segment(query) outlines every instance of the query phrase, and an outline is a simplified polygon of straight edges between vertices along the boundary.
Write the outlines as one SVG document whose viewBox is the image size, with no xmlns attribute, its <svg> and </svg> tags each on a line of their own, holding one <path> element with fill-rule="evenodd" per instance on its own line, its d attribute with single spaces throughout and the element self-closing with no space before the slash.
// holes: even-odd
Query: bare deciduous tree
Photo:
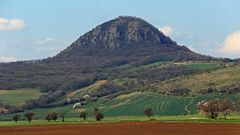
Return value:
<svg viewBox="0 0 240 135">
<path fill-rule="evenodd" d="M 154 114 L 152 109 L 151 108 L 148 108 L 144 109 L 144 114 L 149 117 L 149 121 L 150 119 L 150 117 Z"/>
<path fill-rule="evenodd" d="M 83 118 L 85 122 L 87 115 L 87 113 L 83 111 L 83 112 L 80 113 L 80 118 Z"/>
<path fill-rule="evenodd" d="M 54 111 L 51 115 L 51 119 L 54 121 L 56 121 L 58 118 L 58 114 L 55 112 Z"/>
<path fill-rule="evenodd" d="M 94 109 L 95 118 L 97 121 L 101 121 L 104 117 L 103 113 L 99 112 L 99 109 L 97 108 Z"/>
<path fill-rule="evenodd" d="M 97 121 L 101 121 L 104 117 L 103 113 L 99 112 L 95 112 L 95 117 Z"/>
<path fill-rule="evenodd" d="M 51 120 L 56 121 L 58 118 L 58 114 L 55 112 L 51 113 L 48 113 L 46 117 L 45 116 L 46 121 L 47 119 L 49 123 Z"/>
<path fill-rule="evenodd" d="M 30 124 L 34 115 L 34 113 L 30 112 L 26 113 L 25 112 L 24 116 L 27 120 Z"/>
<path fill-rule="evenodd" d="M 217 118 L 219 115 L 219 113 L 222 113 L 224 117 L 224 119 L 226 119 L 228 114 L 235 110 L 235 106 L 234 102 L 231 101 L 227 99 L 221 99 L 223 100 L 217 99 L 210 99 L 210 100 L 203 102 L 199 103 L 197 106 L 198 110 L 202 113 L 206 114 L 208 116 L 213 119 L 217 119 Z"/>
<path fill-rule="evenodd" d="M 19 115 L 14 115 L 13 118 L 12 118 L 15 123 L 16 123 L 20 120 L 21 116 Z"/>
<path fill-rule="evenodd" d="M 51 114 L 46 114 L 48 115 L 44 118 L 49 122 L 51 121 Z"/>
<path fill-rule="evenodd" d="M 223 115 L 225 120 L 227 119 L 227 115 L 235 110 L 235 106 L 234 102 L 232 102 L 228 99 L 224 99 L 220 101 L 220 111 L 221 111 Z"/>
</svg>

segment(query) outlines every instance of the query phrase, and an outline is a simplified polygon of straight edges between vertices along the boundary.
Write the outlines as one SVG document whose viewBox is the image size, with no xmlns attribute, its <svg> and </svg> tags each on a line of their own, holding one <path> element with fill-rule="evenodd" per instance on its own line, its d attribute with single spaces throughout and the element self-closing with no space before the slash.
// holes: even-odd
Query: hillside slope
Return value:
<svg viewBox="0 0 240 135">
<path fill-rule="evenodd" d="M 232 87 L 237 88 L 239 80 L 238 74 L 240 67 L 240 65 L 222 65 L 222 63 L 182 62 L 172 62 L 166 61 L 164 62 L 158 62 L 134 68 L 128 66 L 128 65 L 121 66 L 118 68 L 124 68 L 129 75 L 133 74 L 132 78 L 125 78 L 124 76 L 111 80 L 100 80 L 88 86 L 82 88 L 69 91 L 63 96 L 57 100 L 49 104 L 43 108 L 25 110 L 25 112 L 30 111 L 35 112 L 37 117 L 44 117 L 49 112 L 65 113 L 67 117 L 77 117 L 80 111 L 86 110 L 90 116 L 92 115 L 93 109 L 97 107 L 107 116 L 132 115 L 143 115 L 143 109 L 149 107 L 153 109 L 156 115 L 175 115 L 192 114 L 197 113 L 196 107 L 195 107 L 198 102 L 214 98 L 225 98 L 227 97 L 232 100 L 238 100 L 240 95 L 238 89 L 231 89 Z M 190 68 L 191 69 L 198 69 L 194 73 L 177 75 L 169 78 L 162 81 L 151 76 L 153 80 L 149 78 L 145 80 L 141 80 L 133 76 L 136 72 L 138 74 L 145 71 L 159 69 L 165 78 L 168 73 L 164 74 L 164 68 L 169 69 L 171 65 L 178 66 L 184 66 L 184 69 Z M 72 109 L 75 102 L 81 102 L 83 106 L 78 109 Z M 81 100 L 86 94 L 90 96 L 90 99 L 86 100 Z M 213 86 L 217 87 L 220 89 L 209 91 L 205 91 L 213 88 Z M 8 118 L 13 115 L 8 115 L 1 118 Z M 184 91 L 185 89 L 189 89 L 189 91 Z M 97 96 L 98 93 L 102 96 Z M 200 89 L 203 87 L 207 89 Z M 155 77 L 161 77 L 160 75 Z M 73 102 L 67 102 L 72 100 Z"/>
<path fill-rule="evenodd" d="M 171 91 L 175 89 L 186 89 L 190 90 L 193 95 L 195 95 L 203 93 L 207 93 L 216 92 L 224 94 L 235 94 L 240 92 L 240 75 L 239 77 L 240 69 L 240 65 L 232 65 L 228 67 L 223 67 L 212 71 L 206 72 L 200 73 L 202 74 L 197 74 L 189 75 L 184 77 L 180 77 L 164 81 L 159 83 L 153 84 L 155 86 L 160 88 L 159 90 L 163 89 L 169 91 Z"/>
<path fill-rule="evenodd" d="M 107 83 L 101 87 L 102 91 L 95 93 L 94 96 L 100 97 L 106 95 L 134 89 L 131 83 L 119 86 L 111 83 L 111 81 L 121 78 L 134 78 L 139 88 L 140 87 L 150 82 L 168 79 L 179 76 L 191 74 L 200 71 L 196 69 L 187 68 L 183 65 L 178 66 L 169 64 L 165 67 L 157 68 L 149 68 L 143 71 L 134 69 L 139 67 L 157 62 L 166 61 L 205 61 L 220 61 L 222 60 L 198 54 L 188 49 L 187 47 L 179 45 L 161 32 L 156 28 L 147 22 L 139 18 L 133 17 L 120 16 L 119 17 L 104 23 L 98 26 L 92 30 L 86 33 L 57 55 L 46 59 L 33 61 L 24 61 L 9 63 L 0 63 L 0 89 L 8 90 L 17 89 L 38 89 L 47 94 L 42 94 L 38 100 L 31 100 L 23 106 L 23 108 L 44 107 L 50 103 L 60 100 L 67 93 L 90 85 L 99 80 L 108 80 L 110 83 Z M 125 71 L 129 69 L 133 69 L 127 73 Z M 141 81 L 142 85 L 138 85 Z"/>
</svg>

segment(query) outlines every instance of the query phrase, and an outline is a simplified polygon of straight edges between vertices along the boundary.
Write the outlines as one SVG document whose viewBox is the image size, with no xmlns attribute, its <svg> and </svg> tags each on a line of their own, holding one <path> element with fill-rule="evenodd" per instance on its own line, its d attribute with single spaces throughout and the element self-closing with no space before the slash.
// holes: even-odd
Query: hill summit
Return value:
<svg viewBox="0 0 240 135">
<path fill-rule="evenodd" d="M 72 47 L 92 47 L 109 49 L 126 48 L 133 46 L 139 46 L 144 45 L 142 46 L 151 45 L 176 45 L 176 43 L 174 42 L 169 38 L 164 35 L 157 29 L 150 24 L 143 20 L 139 18 L 134 17 L 130 17 L 120 16 L 120 17 L 104 23 L 98 26 L 89 32 L 80 37 L 77 41 L 74 42 Z"/>
<path fill-rule="evenodd" d="M 121 51 L 125 51 L 133 49 L 138 49 L 142 47 L 141 52 L 145 50 L 142 48 L 148 48 L 144 51 L 149 51 L 149 48 L 159 48 L 161 52 L 176 51 L 183 51 L 192 52 L 186 47 L 177 45 L 177 43 L 173 41 L 156 28 L 144 20 L 136 17 L 124 16 L 119 17 L 99 25 L 79 38 L 74 42 L 67 48 L 58 55 L 59 56 L 76 57 L 76 55 L 98 55 L 103 54 L 108 56 L 110 51 L 118 51 L 117 55 Z M 129 52 L 133 54 L 130 50 Z M 133 52 L 136 53 L 138 52 Z M 112 53 L 115 54 L 117 53 Z"/>
</svg>

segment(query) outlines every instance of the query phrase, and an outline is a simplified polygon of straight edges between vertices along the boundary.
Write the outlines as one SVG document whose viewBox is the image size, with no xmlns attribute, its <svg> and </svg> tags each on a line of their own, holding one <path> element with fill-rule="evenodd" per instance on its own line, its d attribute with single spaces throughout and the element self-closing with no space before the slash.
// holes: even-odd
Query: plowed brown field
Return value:
<svg viewBox="0 0 240 135">
<path fill-rule="evenodd" d="M 69 125 L 55 125 L 33 126 L 16 126 L 0 127 L 0 135 L 240 135 L 240 125 L 236 124 L 223 124 L 201 123 L 176 123 L 154 122 L 124 122 L 120 123 L 111 123 L 91 124 Z"/>
</svg>

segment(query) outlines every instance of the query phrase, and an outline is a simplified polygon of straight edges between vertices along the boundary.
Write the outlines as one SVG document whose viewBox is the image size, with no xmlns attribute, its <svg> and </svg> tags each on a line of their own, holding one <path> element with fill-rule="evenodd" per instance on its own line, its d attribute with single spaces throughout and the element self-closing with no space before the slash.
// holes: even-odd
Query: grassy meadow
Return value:
<svg viewBox="0 0 240 135">
<path fill-rule="evenodd" d="M 23 103 L 27 100 L 32 99 L 36 99 L 42 94 L 39 90 L 35 89 L 27 89 L 25 90 L 0 90 L 0 100 L 3 104 L 12 105 L 19 105 Z"/>
<path fill-rule="evenodd" d="M 148 117 L 144 116 L 107 116 L 101 121 L 97 121 L 92 117 L 87 117 L 86 121 L 78 117 L 70 118 L 65 118 L 65 120 L 63 123 L 61 118 L 58 118 L 58 120 L 54 122 L 54 121 L 47 122 L 49 121 L 42 119 L 35 119 L 30 123 L 24 120 L 18 121 L 18 123 L 16 123 L 13 121 L 0 121 L 0 126 L 13 126 L 40 125 L 47 125 L 66 124 L 84 124 L 103 123 L 108 123 L 125 122 L 144 121 L 149 121 Z M 191 115 L 189 115 L 183 116 L 185 115 L 165 116 L 161 116 L 155 115 L 151 117 L 152 121 L 167 122 L 182 122 L 201 123 L 224 123 L 239 124 L 240 122 L 240 115 L 238 114 L 232 114 L 227 117 L 227 120 L 223 119 L 223 116 L 220 116 L 220 118 L 215 120 L 205 117 L 205 115 L 195 114 Z"/>
</svg>

